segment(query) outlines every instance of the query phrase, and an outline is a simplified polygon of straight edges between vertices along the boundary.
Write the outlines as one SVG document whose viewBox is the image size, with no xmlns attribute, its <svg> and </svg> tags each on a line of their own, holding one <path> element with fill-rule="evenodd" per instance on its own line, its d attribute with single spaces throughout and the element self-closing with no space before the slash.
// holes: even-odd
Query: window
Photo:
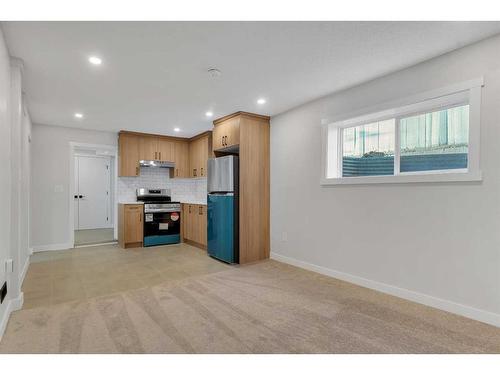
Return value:
<svg viewBox="0 0 500 375">
<path fill-rule="evenodd" d="M 325 159 L 323 184 L 388 182 L 451 181 L 480 180 L 479 163 L 479 110 L 481 81 L 478 85 L 451 94 L 438 96 L 430 95 L 432 99 L 424 100 L 417 100 L 413 103 L 347 120 L 326 125 Z"/>
<path fill-rule="evenodd" d="M 342 135 L 342 177 L 379 175 L 394 175 L 394 159 L 395 137 L 394 127 L 395 123 L 395 119 L 392 119 L 344 129 Z"/>
<path fill-rule="evenodd" d="M 409 172 L 435 170 L 466 169 L 468 164 L 469 112 L 469 104 L 408 117 L 401 119 L 399 124 L 400 138 L 400 173 Z"/>
</svg>

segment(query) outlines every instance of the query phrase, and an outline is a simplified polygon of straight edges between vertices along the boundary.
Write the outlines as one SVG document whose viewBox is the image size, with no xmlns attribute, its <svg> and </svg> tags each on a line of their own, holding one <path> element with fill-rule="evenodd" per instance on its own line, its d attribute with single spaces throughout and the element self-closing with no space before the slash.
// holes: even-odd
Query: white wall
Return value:
<svg viewBox="0 0 500 375">
<path fill-rule="evenodd" d="M 0 286 L 7 282 L 8 291 L 6 299 L 0 306 L 0 339 L 6 326 L 8 318 L 11 312 L 22 307 L 23 299 L 21 288 L 25 273 L 29 264 L 29 232 L 27 223 L 29 215 L 29 201 L 26 197 L 29 193 L 30 147 L 28 140 L 31 125 L 28 112 L 23 102 L 22 91 L 22 74 L 23 68 L 22 61 L 10 57 L 0 27 L 0 164 L 2 168 L 0 179 Z M 6 267 L 7 260 L 13 266 Z"/>
<path fill-rule="evenodd" d="M 70 142 L 97 144 L 117 146 L 117 133 L 94 131 L 34 124 L 32 128 L 31 173 L 31 220 L 30 224 L 31 234 L 31 245 L 35 249 L 46 246 L 63 246 L 69 243 L 69 197 L 68 193 L 69 187 L 70 163 Z"/>
<path fill-rule="evenodd" d="M 30 195 L 31 173 L 31 142 L 30 144 L 32 126 L 31 119 L 26 106 L 24 102 L 23 106 L 21 140 L 21 184 L 20 191 L 21 197 L 20 206 L 21 210 L 20 215 L 20 225 L 21 229 L 20 236 L 20 253 L 19 257 L 20 273 L 21 278 L 24 276 L 29 264 L 30 246 Z"/>
<path fill-rule="evenodd" d="M 500 158 L 498 143 L 500 139 L 500 37 L 496 37 L 350 89 L 309 103 L 272 118 L 271 123 L 271 238 L 272 256 L 279 259 L 455 312 L 500 325 Z M 382 185 L 320 186 L 321 134 L 321 119 L 339 119 L 349 114 L 375 105 L 475 78 L 484 76 L 485 85 L 482 91 L 481 120 L 481 168 L 484 179 L 481 183 L 462 183 Z"/>
<path fill-rule="evenodd" d="M 9 112 L 10 96 L 10 58 L 6 47 L 2 30 L 0 29 L 0 164 L 2 167 L 2 173 L 0 173 L 0 287 L 7 279 L 7 275 L 5 271 L 5 262 L 10 256 L 10 236 L 11 228 L 10 224 L 11 194 L 11 171 L 10 167 L 11 163 L 11 128 Z M 9 294 L 6 299 L 0 306 L 0 338 L 6 325 L 9 312 L 8 306 L 10 297 Z"/>
<path fill-rule="evenodd" d="M 11 255 L 10 257 L 13 261 L 13 275 L 21 275 L 21 269 L 24 265 L 25 259 L 21 260 L 21 247 L 20 242 L 22 234 L 21 225 L 21 173 L 22 143 L 21 139 L 22 135 L 23 111 L 22 86 L 22 71 L 23 67 L 22 62 L 16 59 L 11 59 L 11 86 L 10 109 L 11 133 L 11 238 Z M 10 287 L 13 297 L 18 296 L 21 291 L 21 280 L 17 277 L 12 277 L 10 283 Z"/>
</svg>

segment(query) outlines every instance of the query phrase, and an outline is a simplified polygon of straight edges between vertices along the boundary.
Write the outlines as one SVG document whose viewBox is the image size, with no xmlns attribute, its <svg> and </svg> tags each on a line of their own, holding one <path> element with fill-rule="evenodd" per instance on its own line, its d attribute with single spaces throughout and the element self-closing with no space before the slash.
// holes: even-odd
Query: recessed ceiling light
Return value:
<svg viewBox="0 0 500 375">
<path fill-rule="evenodd" d="M 83 118 L 83 114 L 81 113 L 76 113 L 75 112 L 74 117 L 79 119 Z"/>
<path fill-rule="evenodd" d="M 259 98 L 257 101 L 258 104 L 265 104 L 266 102 L 267 101 L 263 98 Z"/>
<path fill-rule="evenodd" d="M 96 65 L 100 65 L 102 63 L 102 59 L 96 56 L 90 56 L 88 60 L 91 64 Z"/>
<path fill-rule="evenodd" d="M 208 117 L 212 117 L 213 116 L 213 112 L 209 111 L 208 111 L 204 114 Z"/>
<path fill-rule="evenodd" d="M 175 132 L 180 132 L 180 128 L 177 127 L 175 128 L 174 129 Z"/>
</svg>

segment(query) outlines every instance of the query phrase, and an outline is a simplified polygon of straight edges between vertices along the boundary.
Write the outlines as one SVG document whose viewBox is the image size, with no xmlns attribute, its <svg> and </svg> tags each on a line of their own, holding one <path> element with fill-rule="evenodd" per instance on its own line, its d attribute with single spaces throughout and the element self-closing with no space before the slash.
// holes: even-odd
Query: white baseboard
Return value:
<svg viewBox="0 0 500 375">
<path fill-rule="evenodd" d="M 80 245 L 75 245 L 75 248 L 79 248 L 94 247 L 102 246 L 107 245 L 114 245 L 118 243 L 118 242 L 119 241 L 115 240 L 111 242 L 98 243 L 94 244 Z"/>
<path fill-rule="evenodd" d="M 69 243 L 60 243 L 60 244 L 40 245 L 36 245 L 32 247 L 33 251 L 34 252 L 49 251 L 62 250 L 69 249 L 73 248 L 73 244 Z"/>
<path fill-rule="evenodd" d="M 33 252 L 33 247 L 29 247 L 28 249 L 29 253 L 29 255 L 32 255 L 34 251 Z"/>
<path fill-rule="evenodd" d="M 22 270 L 21 269 L 21 273 L 19 277 L 19 286 L 21 287 L 22 285 L 28 270 L 30 263 L 30 257 L 28 256 Z"/>
<path fill-rule="evenodd" d="M 4 316 L 0 318 L 0 342 L 2 338 L 4 333 L 7 326 L 8 321 L 12 312 L 16 311 L 21 309 L 24 301 L 24 297 L 22 291 L 17 298 L 7 300 L 7 305 Z"/>
<path fill-rule="evenodd" d="M 271 258 L 278 261 L 289 264 L 315 272 L 338 279 L 391 295 L 436 308 L 459 315 L 499 327 L 500 327 L 500 314 L 482 310 L 450 301 L 417 292 L 368 279 L 331 269 L 275 253 L 271 251 Z"/>
</svg>

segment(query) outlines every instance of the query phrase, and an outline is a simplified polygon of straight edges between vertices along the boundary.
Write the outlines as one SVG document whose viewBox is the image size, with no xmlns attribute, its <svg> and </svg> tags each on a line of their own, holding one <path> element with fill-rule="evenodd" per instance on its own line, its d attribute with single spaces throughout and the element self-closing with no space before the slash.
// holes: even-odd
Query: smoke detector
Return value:
<svg viewBox="0 0 500 375">
<path fill-rule="evenodd" d="M 221 75 L 221 71 L 219 69 L 215 68 L 209 68 L 208 71 L 209 74 L 212 79 L 218 79 Z"/>
</svg>

